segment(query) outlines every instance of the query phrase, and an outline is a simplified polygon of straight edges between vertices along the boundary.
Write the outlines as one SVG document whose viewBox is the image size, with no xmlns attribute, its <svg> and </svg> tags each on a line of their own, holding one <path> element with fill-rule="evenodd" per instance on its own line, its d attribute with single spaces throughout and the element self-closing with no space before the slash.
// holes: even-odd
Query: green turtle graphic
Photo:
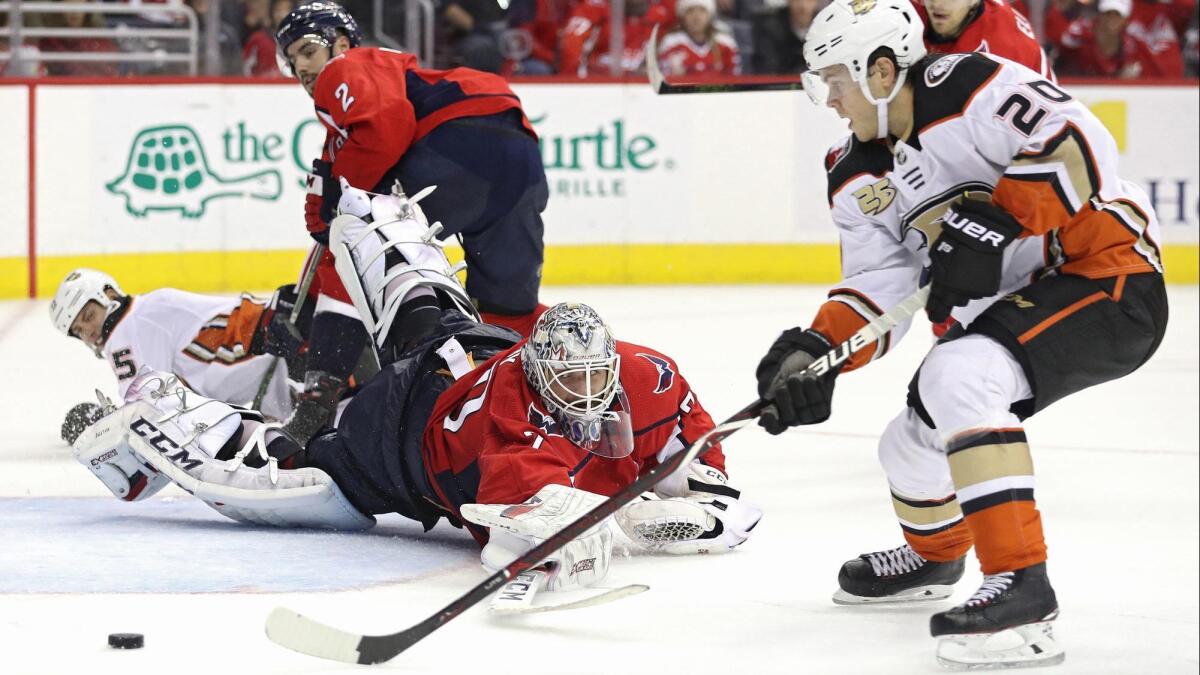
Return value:
<svg viewBox="0 0 1200 675">
<path fill-rule="evenodd" d="M 278 199 L 281 194 L 281 176 L 277 170 L 267 170 L 241 177 L 229 179 L 218 176 L 210 167 L 203 147 L 194 129 L 185 125 L 167 125 L 148 128 L 139 132 L 132 143 L 124 173 L 106 185 L 109 192 L 126 197 L 126 211 L 135 217 L 145 217 L 149 211 L 180 210 L 185 218 L 197 218 L 203 215 L 208 201 L 225 197 L 247 197 L 270 200 Z"/>
</svg>

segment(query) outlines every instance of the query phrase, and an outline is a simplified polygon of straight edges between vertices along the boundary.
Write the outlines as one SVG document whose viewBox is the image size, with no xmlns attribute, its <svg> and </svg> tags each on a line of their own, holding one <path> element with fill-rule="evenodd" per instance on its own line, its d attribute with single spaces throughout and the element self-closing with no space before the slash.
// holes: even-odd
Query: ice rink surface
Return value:
<svg viewBox="0 0 1200 675">
<path fill-rule="evenodd" d="M 120 503 L 73 458 L 58 434 L 63 414 L 98 386 L 111 394 L 116 385 L 109 367 L 51 329 L 44 300 L 0 302 L 0 371 L 4 376 L 0 446 L 0 673 L 302 673 L 369 672 L 289 652 L 265 639 L 262 622 L 273 607 L 285 606 L 350 631 L 392 633 L 424 618 L 484 578 L 473 541 L 444 522 L 429 534 L 398 518 L 386 518 L 376 531 L 353 535 L 240 527 L 172 487 L 145 503 Z M 386 672 L 499 674 L 602 673 L 938 673 L 927 617 L 952 601 L 905 607 L 842 607 L 829 601 L 841 562 L 860 553 L 898 546 L 902 541 L 875 453 L 876 436 L 904 403 L 906 384 L 931 341 L 921 319 L 897 350 L 869 368 L 839 378 L 831 421 L 774 437 L 746 427 L 725 443 L 732 483 L 766 512 L 752 539 L 729 555 L 685 558 L 630 554 L 616 556 L 606 585 L 649 584 L 651 591 L 606 606 L 499 620 L 478 606 L 377 670 Z M 1136 374 L 1058 402 L 1026 424 L 1038 478 L 1037 495 L 1050 551 L 1049 570 L 1062 610 L 1056 631 L 1068 657 L 1053 673 L 1196 673 L 1200 665 L 1198 484 L 1200 301 L 1196 288 L 1174 287 L 1169 331 L 1157 355 Z M 657 348 L 673 356 L 711 414 L 720 420 L 754 399 L 753 367 L 779 330 L 808 321 L 825 294 L 814 287 L 550 288 L 543 289 L 544 301 L 579 300 L 595 305 L 621 339 Z M 144 632 L 146 648 L 123 653 L 104 646 L 111 632 Z M 952 600 L 961 602 L 976 589 L 981 576 L 973 556 Z"/>
</svg>

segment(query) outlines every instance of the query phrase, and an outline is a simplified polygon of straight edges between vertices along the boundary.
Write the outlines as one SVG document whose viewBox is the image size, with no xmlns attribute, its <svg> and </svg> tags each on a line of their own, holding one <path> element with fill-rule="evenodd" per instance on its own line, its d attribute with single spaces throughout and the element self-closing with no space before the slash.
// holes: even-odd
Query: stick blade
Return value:
<svg viewBox="0 0 1200 675">
<path fill-rule="evenodd" d="M 491 614 L 495 616 L 512 616 L 591 607 L 615 601 L 629 596 L 636 595 L 649 590 L 649 585 L 635 584 L 613 589 L 603 589 L 602 592 L 593 593 L 564 602 L 543 604 L 509 605 L 497 605 L 490 608 Z"/>
<path fill-rule="evenodd" d="M 291 650 L 321 658 L 348 663 L 360 664 L 359 646 L 364 636 L 346 632 L 318 622 L 287 608 L 275 608 L 266 620 L 266 635 L 272 641 Z"/>
<path fill-rule="evenodd" d="M 659 26 L 656 24 L 653 28 L 649 39 L 645 48 L 645 58 L 647 73 L 650 85 L 656 94 L 663 94 L 665 87 L 665 80 L 661 71 L 657 56 L 658 48 L 658 32 Z"/>
</svg>

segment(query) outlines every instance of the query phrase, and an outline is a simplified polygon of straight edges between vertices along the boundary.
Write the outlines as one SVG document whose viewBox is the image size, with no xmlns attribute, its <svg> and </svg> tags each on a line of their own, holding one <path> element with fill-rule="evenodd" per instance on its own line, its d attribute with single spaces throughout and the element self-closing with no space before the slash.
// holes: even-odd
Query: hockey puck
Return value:
<svg viewBox="0 0 1200 675">
<path fill-rule="evenodd" d="M 113 633 L 108 636 L 108 646 L 115 649 L 138 649 L 144 647 L 144 635 L 137 633 Z"/>
</svg>

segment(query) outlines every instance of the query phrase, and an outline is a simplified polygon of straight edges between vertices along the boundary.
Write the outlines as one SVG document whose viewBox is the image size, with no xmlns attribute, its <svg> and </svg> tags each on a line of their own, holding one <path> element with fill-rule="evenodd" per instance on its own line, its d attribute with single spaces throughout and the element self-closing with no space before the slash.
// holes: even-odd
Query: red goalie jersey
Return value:
<svg viewBox="0 0 1200 675">
<path fill-rule="evenodd" d="M 538 394 L 528 385 L 521 363 L 522 342 L 467 374 L 441 395 L 424 432 L 425 463 L 430 479 L 444 506 L 455 512 L 465 503 L 521 503 L 550 483 L 570 486 L 603 495 L 611 495 L 676 452 L 682 451 L 715 425 L 672 360 L 658 351 L 619 341 L 615 344 L 621 359 L 620 382 L 628 398 L 635 446 L 630 456 L 614 460 L 593 454 L 566 440 Z M 724 471 L 724 455 L 717 445 L 700 458 L 706 464 Z M 469 525 L 478 540 L 486 541 L 486 531 Z"/>
</svg>

